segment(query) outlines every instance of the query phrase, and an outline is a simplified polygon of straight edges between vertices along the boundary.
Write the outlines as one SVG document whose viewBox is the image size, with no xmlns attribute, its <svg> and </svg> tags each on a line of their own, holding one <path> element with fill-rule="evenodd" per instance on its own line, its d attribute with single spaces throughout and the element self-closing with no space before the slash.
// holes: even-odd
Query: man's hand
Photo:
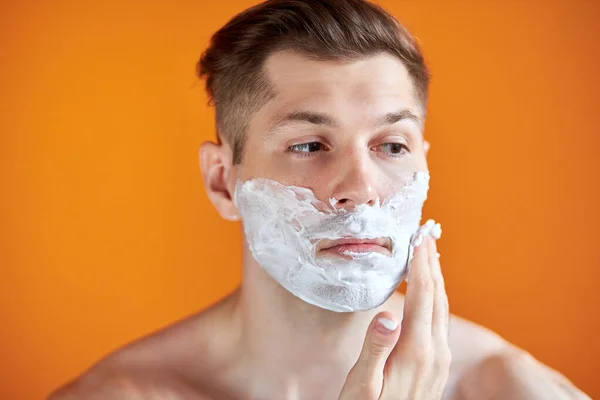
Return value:
<svg viewBox="0 0 600 400">
<path fill-rule="evenodd" d="M 360 356 L 348 375 L 338 400 L 413 400 L 422 399 L 433 400 L 441 398 L 448 376 L 451 358 L 448 342 L 448 329 L 449 319 L 448 302 L 434 238 L 427 235 L 415 250 L 414 258 L 411 262 L 401 330 L 390 312 L 378 313 L 370 324 Z"/>
</svg>

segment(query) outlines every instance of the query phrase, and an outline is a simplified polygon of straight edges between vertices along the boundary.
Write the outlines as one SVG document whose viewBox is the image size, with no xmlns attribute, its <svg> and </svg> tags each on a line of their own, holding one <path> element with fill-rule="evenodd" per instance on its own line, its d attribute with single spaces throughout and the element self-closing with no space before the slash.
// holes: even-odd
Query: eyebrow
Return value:
<svg viewBox="0 0 600 400">
<path fill-rule="evenodd" d="M 377 125 L 391 125 L 404 120 L 410 120 L 419 124 L 420 124 L 420 120 L 418 116 L 411 111 L 407 109 L 402 109 L 398 111 L 385 114 L 384 116 L 378 119 Z"/>
<path fill-rule="evenodd" d="M 289 113 L 278 119 L 268 130 L 271 133 L 275 131 L 279 128 L 286 125 L 296 123 L 306 123 L 334 128 L 338 128 L 340 124 L 334 117 L 328 114 L 304 110 L 297 110 Z M 377 119 L 376 124 L 377 126 L 386 125 L 391 125 L 404 120 L 409 120 L 420 124 L 420 120 L 418 116 L 408 109 L 402 109 L 397 111 L 388 113 Z"/>
</svg>

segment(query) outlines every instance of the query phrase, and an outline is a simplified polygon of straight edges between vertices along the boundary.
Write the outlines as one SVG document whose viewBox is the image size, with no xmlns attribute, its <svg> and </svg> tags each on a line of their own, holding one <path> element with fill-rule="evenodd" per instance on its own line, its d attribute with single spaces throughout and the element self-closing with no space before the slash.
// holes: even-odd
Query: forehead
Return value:
<svg viewBox="0 0 600 400">
<path fill-rule="evenodd" d="M 265 123 L 271 122 L 284 114 L 295 111 L 307 111 L 331 114 L 343 125 L 353 125 L 372 122 L 383 114 L 407 110 L 418 116 L 421 122 L 424 114 L 422 108 L 415 95 L 412 81 L 406 68 L 400 60 L 391 54 L 380 53 L 367 58 L 352 61 L 342 60 L 313 60 L 292 51 L 281 51 L 273 54 L 267 59 L 264 67 L 268 79 L 276 94 L 258 113 L 257 119 Z"/>
</svg>

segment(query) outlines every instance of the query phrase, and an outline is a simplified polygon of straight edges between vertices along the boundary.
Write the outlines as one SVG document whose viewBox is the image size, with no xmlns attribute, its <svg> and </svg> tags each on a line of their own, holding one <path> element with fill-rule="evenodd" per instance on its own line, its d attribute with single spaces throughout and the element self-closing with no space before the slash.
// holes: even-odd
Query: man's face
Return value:
<svg viewBox="0 0 600 400">
<path fill-rule="evenodd" d="M 426 174 L 414 174 L 427 171 L 425 144 L 422 135 L 423 109 L 413 94 L 413 86 L 406 69 L 400 60 L 390 55 L 382 54 L 354 62 L 314 61 L 289 51 L 275 53 L 266 61 L 265 72 L 276 94 L 250 120 L 242 163 L 232 166 L 230 147 L 206 142 L 201 150 L 203 176 L 209 197 L 223 218 L 243 220 L 247 248 L 259 265 L 287 290 L 311 304 L 334 311 L 354 311 L 371 309 L 380 305 L 392 294 L 403 277 L 410 254 L 410 238 L 417 231 L 428 187 Z M 352 211 L 330 210 L 328 204 Z M 298 189 L 281 188 L 281 185 L 302 187 Z"/>
<path fill-rule="evenodd" d="M 350 208 L 360 204 L 373 204 L 377 198 L 384 199 L 393 194 L 402 175 L 410 172 L 427 170 L 423 134 L 423 108 L 413 93 L 413 85 L 405 67 L 396 57 L 383 53 L 358 61 L 313 61 L 291 51 L 274 53 L 266 62 L 265 69 L 269 80 L 275 89 L 276 95 L 254 115 L 250 122 L 244 156 L 241 164 L 234 167 L 234 173 L 229 174 L 228 187 L 236 186 L 234 181 L 260 177 L 274 180 L 286 185 L 306 187 L 312 190 L 320 200 L 338 199 L 338 207 Z"/>
</svg>

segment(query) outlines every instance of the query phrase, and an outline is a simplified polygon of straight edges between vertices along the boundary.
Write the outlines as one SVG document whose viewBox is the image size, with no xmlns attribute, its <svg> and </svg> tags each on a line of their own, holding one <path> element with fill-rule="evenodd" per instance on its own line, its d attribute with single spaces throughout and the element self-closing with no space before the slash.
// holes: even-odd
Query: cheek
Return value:
<svg viewBox="0 0 600 400">
<path fill-rule="evenodd" d="M 420 151 L 416 152 L 415 157 L 415 163 L 416 171 L 424 172 L 428 171 L 428 167 L 427 160 L 426 152 L 422 149 Z"/>
<path fill-rule="evenodd" d="M 277 180 L 276 177 L 277 171 L 279 170 L 278 165 L 272 154 L 267 154 L 263 151 L 253 151 L 252 149 L 248 149 L 243 160 L 238 166 L 237 179 L 244 181 L 249 179 L 258 178 L 263 178 Z"/>
<path fill-rule="evenodd" d="M 427 159 L 427 155 L 430 147 L 430 143 L 426 140 L 422 140 L 414 148 L 412 153 L 416 160 L 416 164 L 418 168 L 418 171 L 428 171 Z"/>
</svg>

